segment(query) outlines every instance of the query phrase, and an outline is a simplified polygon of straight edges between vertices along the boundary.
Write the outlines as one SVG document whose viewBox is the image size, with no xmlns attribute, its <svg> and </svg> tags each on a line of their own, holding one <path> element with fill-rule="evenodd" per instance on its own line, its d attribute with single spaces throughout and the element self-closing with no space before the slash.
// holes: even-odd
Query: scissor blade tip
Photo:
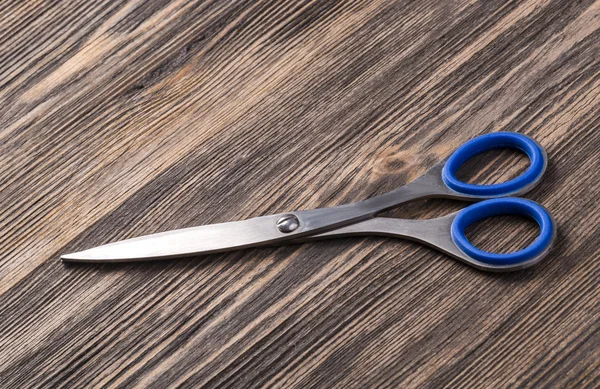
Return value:
<svg viewBox="0 0 600 389">
<path fill-rule="evenodd" d="M 83 251 L 82 252 L 78 252 L 65 254 L 61 255 L 61 260 L 64 262 L 95 262 L 100 261 L 100 259 L 90 256 L 87 252 Z"/>
<path fill-rule="evenodd" d="M 114 255 L 115 253 L 106 252 L 106 250 L 102 250 L 103 245 L 99 247 L 73 253 L 64 254 L 60 257 L 63 262 L 92 263 L 122 262 L 128 262 L 134 260 L 142 259 L 144 257 L 135 257 Z"/>
<path fill-rule="evenodd" d="M 60 256 L 61 260 L 65 262 L 69 262 L 74 261 L 81 260 L 81 257 L 78 256 L 78 253 L 70 253 L 68 254 L 63 254 Z"/>
</svg>

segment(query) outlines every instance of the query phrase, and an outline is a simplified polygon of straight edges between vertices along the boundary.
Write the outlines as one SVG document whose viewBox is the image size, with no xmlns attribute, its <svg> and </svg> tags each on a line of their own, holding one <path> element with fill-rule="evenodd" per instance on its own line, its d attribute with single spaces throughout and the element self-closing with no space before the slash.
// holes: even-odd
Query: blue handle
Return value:
<svg viewBox="0 0 600 389">
<path fill-rule="evenodd" d="M 453 190 L 463 194 L 487 197 L 499 197 L 514 194 L 536 183 L 544 173 L 547 163 L 545 153 L 537 143 L 525 135 L 509 132 L 497 132 L 480 136 L 465 143 L 454 152 L 443 167 L 442 178 L 446 185 Z M 505 148 L 516 149 L 525 152 L 530 160 L 530 166 L 523 174 L 518 177 L 503 183 L 488 185 L 469 184 L 461 181 L 456 177 L 456 173 L 461 166 L 474 156 L 493 149 L 502 149 Z"/>
<path fill-rule="evenodd" d="M 470 206 L 460 211 L 451 226 L 451 235 L 454 242 L 463 252 L 472 258 L 487 264 L 498 265 L 513 265 L 535 258 L 549 248 L 552 243 L 555 232 L 554 221 L 545 209 L 533 201 L 519 198 L 500 198 L 483 201 Z M 486 218 L 500 215 L 523 215 L 534 219 L 540 225 L 540 235 L 531 245 L 524 249 L 516 252 L 505 254 L 490 253 L 479 249 L 472 245 L 465 236 L 466 228 L 476 222 Z"/>
</svg>

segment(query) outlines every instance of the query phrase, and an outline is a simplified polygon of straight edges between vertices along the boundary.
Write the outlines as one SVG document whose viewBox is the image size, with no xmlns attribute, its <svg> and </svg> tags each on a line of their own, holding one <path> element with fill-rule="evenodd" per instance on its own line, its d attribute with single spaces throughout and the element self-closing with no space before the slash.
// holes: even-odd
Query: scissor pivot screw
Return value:
<svg viewBox="0 0 600 389">
<path fill-rule="evenodd" d="M 298 218 L 294 215 L 289 214 L 291 215 L 285 215 L 280 218 L 277 222 L 277 227 L 280 232 L 287 233 L 291 232 L 295 230 L 299 227 L 300 224 Z"/>
</svg>

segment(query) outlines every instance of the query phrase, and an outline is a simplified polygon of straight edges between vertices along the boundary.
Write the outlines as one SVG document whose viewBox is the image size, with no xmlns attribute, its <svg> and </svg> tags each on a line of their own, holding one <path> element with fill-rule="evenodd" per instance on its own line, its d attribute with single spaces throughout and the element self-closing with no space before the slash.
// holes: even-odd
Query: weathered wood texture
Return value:
<svg viewBox="0 0 600 389">
<path fill-rule="evenodd" d="M 600 1 L 549 0 L 511 1 L 371 1 L 265 0 L 237 1 L 130 0 L 110 1 L 41 1 L 3 0 L 0 9 L 0 387 L 313 387 L 600 387 L 600 204 Z M 345 239 L 277 248 L 258 249 L 181 260 L 119 265 L 63 265 L 59 254 L 148 233 L 291 210 L 333 205 L 373 196 L 412 180 L 463 142 L 479 134 L 502 129 L 533 135 L 547 150 L 552 161 L 543 184 L 528 195 L 551 210 L 560 228 L 553 254 L 535 268 L 512 274 L 492 275 L 477 271 L 418 244 L 383 238 Z M 473 232 L 482 246 L 495 250 L 520 247 L 531 240 L 535 229 L 519 220 L 505 219 L 477 226 Z M 465 168 L 472 179 L 505 180 L 517 156 L 497 153 Z M 394 212 L 393 216 L 430 217 L 463 207 L 463 203 L 427 200 Z"/>
</svg>

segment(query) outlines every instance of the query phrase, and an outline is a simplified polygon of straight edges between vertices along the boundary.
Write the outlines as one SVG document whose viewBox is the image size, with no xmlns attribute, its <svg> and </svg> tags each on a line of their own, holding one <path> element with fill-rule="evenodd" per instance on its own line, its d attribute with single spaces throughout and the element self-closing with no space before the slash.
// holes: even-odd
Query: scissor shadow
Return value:
<svg viewBox="0 0 600 389">
<path fill-rule="evenodd" d="M 66 269 L 92 268 L 99 273 L 121 271 L 130 271 L 147 274 L 163 272 L 168 269 L 177 270 L 210 268 L 218 264 L 229 266 L 245 261 L 256 262 L 268 257 L 277 260 L 282 260 L 291 255 L 306 245 L 312 248 L 318 247 L 319 249 L 303 250 L 304 260 L 309 256 L 317 256 L 321 259 L 316 261 L 315 266 L 320 262 L 325 262 L 356 245 L 358 240 L 362 241 L 366 239 L 385 241 L 395 238 L 381 237 L 347 237 L 334 239 L 271 247 L 252 248 L 222 253 L 191 256 L 183 258 L 176 258 L 157 260 L 143 260 L 125 263 L 104 263 L 100 264 L 84 263 L 63 263 Z M 380 215 L 387 217 L 395 217 L 411 219 L 428 219 L 443 216 L 460 210 L 469 205 L 467 202 L 447 199 L 426 199 L 408 203 Z M 478 275 L 495 279 L 499 282 L 517 283 L 529 281 L 545 270 L 547 264 L 559 255 L 562 250 L 557 245 L 551 254 L 540 263 L 531 268 L 509 273 L 497 273 L 485 272 L 457 262 L 458 267 Z M 440 252 L 440 260 L 454 261 Z M 417 243 L 404 241 L 407 246 L 420 244 Z M 434 250 L 421 245 L 423 250 Z M 557 239 L 558 245 L 563 239 Z"/>
<path fill-rule="evenodd" d="M 126 263 L 64 263 L 65 268 L 73 270 L 92 270 L 100 274 L 119 272 L 126 272 L 146 276 L 151 276 L 168 271 L 177 273 L 194 270 L 198 271 L 218 267 L 225 269 L 244 263 L 248 263 L 250 267 L 259 266 L 266 260 L 277 262 L 283 261 L 291 256 L 295 256 L 297 261 L 303 261 L 307 265 L 319 267 L 324 266 L 336 257 L 365 244 L 365 241 L 375 241 L 384 245 L 393 238 L 375 236 L 362 238 L 350 237 L 272 247 L 252 248 L 223 253 L 200 255 L 178 258 L 155 260 L 144 260 Z M 477 278 L 491 279 L 502 284 L 521 284 L 537 278 L 556 257 L 557 253 L 548 257 L 540 263 L 530 268 L 508 273 L 501 273 L 485 272 L 455 260 L 446 255 L 426 246 L 411 241 L 402 241 L 401 245 L 406 245 L 407 250 L 393 255 L 405 262 L 405 267 L 430 266 L 431 263 L 424 264 L 421 256 L 411 261 L 414 246 L 421 250 L 428 250 L 436 255 L 427 256 L 433 261 L 439 261 L 441 266 L 446 266 L 445 262 L 454 262 L 453 269 L 470 274 Z M 370 252 L 366 251 L 365 255 L 370 256 Z"/>
<path fill-rule="evenodd" d="M 231 265 L 245 261 L 256 261 L 257 256 L 264 257 L 270 257 L 274 255 L 278 257 L 284 255 L 278 255 L 278 250 L 287 249 L 292 246 L 279 247 L 272 247 L 251 248 L 222 253 L 198 255 L 194 255 L 178 258 L 171 258 L 147 260 L 142 259 L 130 262 L 83 263 L 81 262 L 63 262 L 64 267 L 69 269 L 88 268 L 92 268 L 99 272 L 132 271 L 136 271 L 145 273 L 162 272 L 168 269 L 176 270 L 181 269 L 197 268 L 200 269 L 221 264 Z M 247 254 L 254 253 L 250 259 Z"/>
</svg>

